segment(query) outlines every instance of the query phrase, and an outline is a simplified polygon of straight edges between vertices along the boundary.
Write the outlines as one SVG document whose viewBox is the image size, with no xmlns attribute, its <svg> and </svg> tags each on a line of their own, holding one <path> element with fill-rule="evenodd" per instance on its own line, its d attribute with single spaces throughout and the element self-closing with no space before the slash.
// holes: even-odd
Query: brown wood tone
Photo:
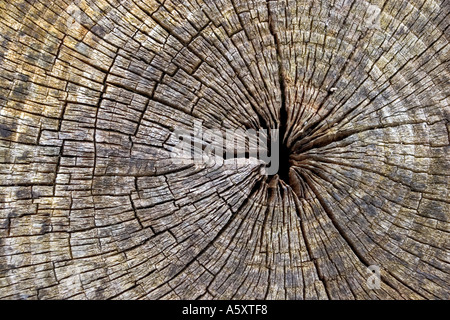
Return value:
<svg viewBox="0 0 450 320">
<path fill-rule="evenodd" d="M 450 135 L 449 0 L 338 0 L 334 1 L 292 0 L 267 1 L 261 0 L 0 0 L 0 299 L 450 299 L 450 254 L 449 139 Z M 177 142 L 172 132 L 177 129 L 192 130 L 197 122 L 210 129 L 279 129 L 282 139 L 279 175 L 264 176 L 265 162 L 251 158 L 208 163 L 175 163 L 172 158 Z M 380 288 L 371 286 L 369 265 L 380 268 Z"/>
</svg>

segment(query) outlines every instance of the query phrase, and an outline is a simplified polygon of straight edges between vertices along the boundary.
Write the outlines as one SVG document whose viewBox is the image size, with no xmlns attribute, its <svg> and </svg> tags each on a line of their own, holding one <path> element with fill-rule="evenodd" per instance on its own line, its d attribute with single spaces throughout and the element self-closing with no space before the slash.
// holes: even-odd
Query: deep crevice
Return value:
<svg viewBox="0 0 450 320">
<path fill-rule="evenodd" d="M 286 137 L 288 117 L 286 102 L 286 93 L 285 76 L 282 67 L 282 56 L 280 48 L 280 42 L 277 34 L 275 31 L 275 25 L 270 8 L 269 2 L 267 2 L 268 20 L 268 24 L 269 30 L 274 40 L 278 67 L 278 78 L 280 90 L 280 95 L 281 101 L 279 119 L 279 132 L 278 137 L 269 137 L 272 139 L 277 138 L 279 147 L 279 165 L 278 172 L 271 177 L 278 175 L 279 179 L 283 180 L 287 184 L 289 184 L 290 157 L 291 151 L 287 144 L 287 137 Z M 271 156 L 273 155 L 274 150 L 270 150 Z"/>
</svg>

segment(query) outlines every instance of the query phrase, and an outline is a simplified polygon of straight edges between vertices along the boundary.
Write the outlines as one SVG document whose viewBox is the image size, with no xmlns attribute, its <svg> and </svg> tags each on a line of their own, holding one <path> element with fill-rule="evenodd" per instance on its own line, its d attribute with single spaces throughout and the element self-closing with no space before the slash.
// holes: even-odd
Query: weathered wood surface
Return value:
<svg viewBox="0 0 450 320">
<path fill-rule="evenodd" d="M 56 0 L 0 0 L 0 298 L 41 299 L 167 299 L 190 298 L 213 299 L 379 299 L 450 299 L 449 236 L 449 96 L 449 1 L 421 0 L 328 1 L 172 0 Z M 175 144 L 170 133 L 176 128 L 191 128 L 197 119 L 207 128 L 282 128 L 290 159 L 289 178 L 261 176 L 258 163 L 250 160 L 239 166 L 184 166 L 171 163 L 169 154 Z M 369 264 L 381 267 L 381 289 L 371 290 L 367 285 Z"/>
</svg>

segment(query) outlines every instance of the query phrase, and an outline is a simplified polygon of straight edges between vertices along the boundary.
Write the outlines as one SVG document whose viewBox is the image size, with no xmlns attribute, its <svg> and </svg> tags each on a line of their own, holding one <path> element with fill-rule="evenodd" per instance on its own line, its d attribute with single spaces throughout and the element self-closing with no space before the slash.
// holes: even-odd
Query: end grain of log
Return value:
<svg viewBox="0 0 450 320">
<path fill-rule="evenodd" d="M 288 0 L 284 1 L 223 0 L 219 1 L 137 0 L 18 1 L 0 1 L 0 299 L 450 299 L 449 257 L 450 97 L 448 2 L 435 0 L 319 1 Z M 198 124 L 221 133 L 226 129 L 277 129 L 280 133 L 280 168 L 276 175 L 264 175 L 266 164 L 251 158 L 202 165 L 171 162 L 177 141 L 173 137 L 174 129 L 191 130 Z M 373 289 L 369 283 L 372 266 L 379 268 L 380 286 Z"/>
</svg>

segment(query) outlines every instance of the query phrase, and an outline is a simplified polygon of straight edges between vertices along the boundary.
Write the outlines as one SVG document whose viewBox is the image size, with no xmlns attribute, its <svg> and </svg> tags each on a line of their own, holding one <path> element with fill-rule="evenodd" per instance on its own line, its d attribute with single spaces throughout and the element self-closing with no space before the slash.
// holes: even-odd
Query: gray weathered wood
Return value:
<svg viewBox="0 0 450 320">
<path fill-rule="evenodd" d="M 449 1 L 431 0 L 316 1 L 308 0 L 265 1 L 257 0 L 85 0 L 29 1 L 1 0 L 0 5 L 0 299 L 449 299 L 450 130 Z M 171 162 L 170 153 L 174 148 L 173 129 L 192 129 L 196 120 L 208 128 L 280 128 L 290 158 L 281 163 L 286 176 L 262 176 L 259 162 L 250 160 L 236 166 L 230 160 L 221 165 L 182 165 Z M 370 264 L 381 267 L 381 288 L 372 290 L 367 285 Z"/>
</svg>

